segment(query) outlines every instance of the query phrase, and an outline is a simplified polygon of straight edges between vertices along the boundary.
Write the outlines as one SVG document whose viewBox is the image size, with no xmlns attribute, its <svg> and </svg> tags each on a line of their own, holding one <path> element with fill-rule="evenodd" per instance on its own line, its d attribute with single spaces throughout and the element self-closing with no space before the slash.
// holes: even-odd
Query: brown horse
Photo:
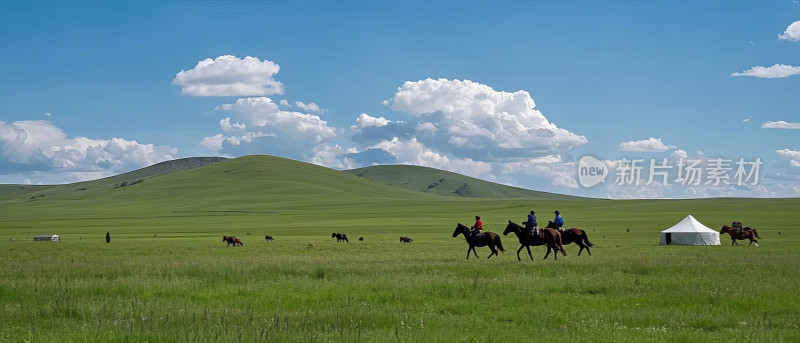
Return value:
<svg viewBox="0 0 800 343">
<path fill-rule="evenodd" d="M 414 240 L 408 237 L 400 237 L 400 242 L 406 243 L 410 243 Z"/>
<path fill-rule="evenodd" d="M 231 244 L 233 244 L 235 248 L 238 244 L 238 246 L 242 246 L 243 244 L 240 240 L 240 239 L 234 236 L 223 236 L 223 242 L 227 242 L 227 244 L 228 248 Z"/>
<path fill-rule="evenodd" d="M 533 262 L 533 258 L 530 250 L 530 246 L 547 245 L 547 252 L 543 259 L 546 259 L 552 251 L 555 251 L 554 257 L 555 261 L 560 250 L 565 257 L 566 253 L 563 248 L 561 234 L 556 230 L 547 228 L 538 230 L 538 235 L 531 235 L 519 225 L 509 220 L 509 223 L 503 233 L 504 236 L 511 232 L 515 233 L 521 245 L 517 252 L 518 261 L 522 261 L 518 253 L 524 248 L 527 248 L 528 254 Z"/>
<path fill-rule="evenodd" d="M 487 231 L 473 235 L 470 229 L 466 226 L 460 223 L 458 223 L 452 235 L 453 237 L 457 237 L 459 234 L 463 234 L 469 246 L 467 253 L 466 259 L 469 259 L 470 251 L 472 251 L 476 258 L 479 258 L 475 250 L 475 247 L 479 247 L 488 246 L 492 252 L 487 258 L 488 260 L 493 255 L 497 255 L 498 250 L 505 252 L 500 239 L 500 236 L 492 232 Z"/>
<path fill-rule="evenodd" d="M 561 236 L 562 242 L 565 246 L 571 243 L 574 243 L 580 247 L 578 257 L 585 248 L 590 257 L 592 255 L 589 248 L 594 246 L 590 241 L 589 243 L 588 237 L 585 231 L 581 229 L 575 228 L 571 228 L 569 229 L 563 228 L 561 232 Z M 552 221 L 548 221 L 547 228 L 557 229 L 556 225 Z"/>
<path fill-rule="evenodd" d="M 750 241 L 749 245 L 755 243 L 756 246 L 758 246 L 758 241 L 754 237 L 760 238 L 757 234 L 751 231 L 744 229 L 740 230 L 736 230 L 727 225 L 723 225 L 720 231 L 720 234 L 728 233 L 730 236 L 732 241 L 732 245 L 738 245 L 737 240 L 742 240 L 749 239 Z"/>
</svg>

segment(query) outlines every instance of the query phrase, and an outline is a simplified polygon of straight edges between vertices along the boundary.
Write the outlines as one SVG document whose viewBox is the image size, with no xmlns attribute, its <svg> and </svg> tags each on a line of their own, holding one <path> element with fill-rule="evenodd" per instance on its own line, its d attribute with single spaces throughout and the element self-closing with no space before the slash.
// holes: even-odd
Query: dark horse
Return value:
<svg viewBox="0 0 800 343">
<path fill-rule="evenodd" d="M 747 230 L 750 227 L 740 230 L 736 230 L 727 225 L 723 225 L 721 231 L 720 229 L 720 234 L 728 233 L 730 236 L 732 241 L 732 245 L 738 245 L 737 240 L 742 240 L 749 239 L 750 241 L 749 245 L 755 243 L 756 246 L 758 246 L 758 242 L 755 238 L 760 238 L 755 230 L 751 231 Z"/>
<path fill-rule="evenodd" d="M 488 246 L 492 252 L 487 258 L 488 260 L 493 255 L 497 255 L 498 250 L 505 252 L 501 242 L 500 236 L 492 232 L 487 231 L 473 235 L 470 229 L 466 226 L 460 223 L 458 223 L 453 233 L 452 237 L 456 237 L 460 234 L 463 234 L 469 246 L 467 253 L 466 259 L 469 259 L 470 250 L 474 253 L 475 257 L 479 258 L 475 250 L 476 245 L 478 247 Z"/>
<path fill-rule="evenodd" d="M 273 237 L 269 235 L 265 235 L 265 240 L 267 241 L 271 241 L 275 239 Z"/>
<path fill-rule="evenodd" d="M 227 246 L 229 246 L 232 244 L 233 244 L 235 248 L 238 244 L 238 246 L 242 246 L 243 244 L 240 240 L 240 239 L 234 236 L 223 236 L 223 242 L 227 242 Z"/>
<path fill-rule="evenodd" d="M 562 244 L 567 245 L 571 243 L 574 243 L 580 247 L 578 255 L 579 256 L 585 248 L 590 257 L 591 253 L 589 248 L 594 246 L 590 241 L 589 243 L 588 237 L 585 231 L 581 229 L 575 228 L 569 228 L 571 229 L 562 228 L 563 232 L 560 232 L 561 236 Z M 548 228 L 558 229 L 552 221 L 548 221 L 547 229 Z"/>
<path fill-rule="evenodd" d="M 519 225 L 509 220 L 509 223 L 503 233 L 504 236 L 511 232 L 515 233 L 521 245 L 517 252 L 518 260 L 521 261 L 519 253 L 523 248 L 527 248 L 528 254 L 533 262 L 533 258 L 531 254 L 530 246 L 547 245 L 547 252 L 543 259 L 546 259 L 552 251 L 555 251 L 554 258 L 556 261 L 559 249 L 565 257 L 566 253 L 563 248 L 561 234 L 556 230 L 547 228 L 538 230 L 538 235 L 530 235 L 526 229 Z"/>
<path fill-rule="evenodd" d="M 400 237 L 400 242 L 406 243 L 410 243 L 414 240 L 408 237 Z"/>
<path fill-rule="evenodd" d="M 346 234 L 342 233 L 332 233 L 331 239 L 332 238 L 337 238 L 337 242 L 341 242 L 344 241 L 349 243 L 349 241 Z"/>
</svg>

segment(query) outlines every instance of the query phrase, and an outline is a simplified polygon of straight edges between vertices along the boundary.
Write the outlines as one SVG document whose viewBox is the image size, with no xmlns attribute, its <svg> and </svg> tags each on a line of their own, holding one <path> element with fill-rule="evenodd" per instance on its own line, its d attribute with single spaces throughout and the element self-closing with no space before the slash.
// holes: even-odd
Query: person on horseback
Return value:
<svg viewBox="0 0 800 343">
<path fill-rule="evenodd" d="M 475 224 L 471 227 L 471 236 L 475 236 L 481 234 L 482 232 L 483 227 L 482 222 L 480 218 L 480 216 L 475 216 L 475 220 L 476 220 Z"/>
<path fill-rule="evenodd" d="M 733 222 L 732 223 L 732 227 L 737 233 L 738 234 L 742 232 L 742 229 L 741 222 L 737 222 L 735 221 Z"/>
<path fill-rule="evenodd" d="M 525 225 L 525 229 L 529 230 L 529 234 L 534 234 L 535 230 L 538 229 L 538 224 L 537 220 L 535 216 L 535 211 L 531 210 L 529 214 L 527 215 L 527 219 L 528 220 L 523 223 Z"/>
<path fill-rule="evenodd" d="M 559 211 L 557 210 L 553 213 L 555 213 L 555 217 L 553 221 L 553 222 L 558 230 L 563 232 L 563 225 L 564 223 Z"/>
</svg>

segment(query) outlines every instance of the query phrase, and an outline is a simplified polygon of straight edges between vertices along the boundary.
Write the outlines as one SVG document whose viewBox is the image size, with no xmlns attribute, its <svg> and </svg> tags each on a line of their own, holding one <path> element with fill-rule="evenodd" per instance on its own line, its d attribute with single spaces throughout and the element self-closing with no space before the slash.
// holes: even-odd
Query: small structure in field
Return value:
<svg viewBox="0 0 800 343">
<path fill-rule="evenodd" d="M 59 235 L 55 234 L 42 234 L 38 235 L 34 235 L 34 241 L 43 241 L 56 242 L 60 242 L 60 238 Z"/>
<path fill-rule="evenodd" d="M 659 245 L 720 245 L 719 232 L 709 228 L 698 221 L 692 215 L 687 215 L 682 221 L 667 229 L 661 232 Z"/>
</svg>

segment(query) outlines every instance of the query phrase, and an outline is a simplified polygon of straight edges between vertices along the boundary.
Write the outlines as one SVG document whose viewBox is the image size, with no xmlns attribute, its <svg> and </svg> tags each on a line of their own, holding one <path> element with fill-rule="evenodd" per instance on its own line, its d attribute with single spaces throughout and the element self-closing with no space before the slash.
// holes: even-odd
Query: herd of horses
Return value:
<svg viewBox="0 0 800 343">
<path fill-rule="evenodd" d="M 556 261 L 559 251 L 565 258 L 567 254 L 562 245 L 575 244 L 580 248 L 578 255 L 579 257 L 585 248 L 590 257 L 591 255 L 590 247 L 595 245 L 588 240 L 587 232 L 578 228 L 558 228 L 551 220 L 545 228 L 526 229 L 510 220 L 502 234 L 506 237 L 510 232 L 515 234 L 520 244 L 517 254 L 518 261 L 522 261 L 519 252 L 526 248 L 530 259 L 534 260 L 531 251 L 530 246 L 545 246 L 547 251 L 543 259 L 547 258 L 552 252 Z M 463 235 L 468 245 L 466 259 L 470 259 L 470 253 L 479 259 L 475 247 L 489 247 L 491 252 L 487 258 L 498 255 L 498 251 L 505 251 L 499 235 L 491 231 L 479 232 L 473 231 L 464 224 L 458 223 L 451 237 Z M 748 240 L 758 246 L 756 238 L 761 239 L 756 229 L 748 227 L 736 229 L 724 224 L 719 234 L 729 234 L 732 241 L 731 245 L 738 245 L 737 240 Z M 243 245 L 240 239 L 235 236 L 223 236 L 223 240 L 229 247 L 232 243 L 234 247 Z M 336 238 L 338 242 L 349 242 L 346 233 L 332 233 L 331 238 Z M 401 235 L 400 242 L 405 243 L 412 243 L 413 239 Z M 271 235 L 265 235 L 265 241 L 275 240 Z M 357 239 L 363 242 L 364 236 Z"/>
</svg>

